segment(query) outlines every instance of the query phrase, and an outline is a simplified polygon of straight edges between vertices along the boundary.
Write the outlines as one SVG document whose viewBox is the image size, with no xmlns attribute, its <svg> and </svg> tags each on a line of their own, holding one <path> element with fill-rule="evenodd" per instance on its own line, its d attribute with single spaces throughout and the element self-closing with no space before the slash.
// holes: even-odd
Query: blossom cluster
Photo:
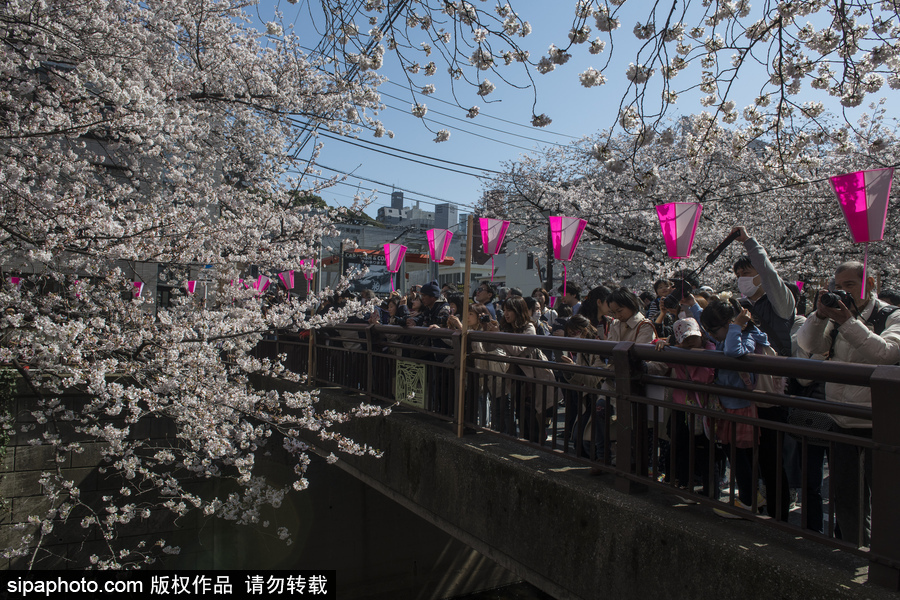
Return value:
<svg viewBox="0 0 900 600">
<path fill-rule="evenodd" d="M 839 261 L 861 258 L 862 249 L 853 246 L 841 212 L 826 176 L 898 163 L 899 144 L 882 105 L 852 125 L 824 131 L 816 127 L 779 140 L 753 125 L 735 129 L 725 118 L 706 113 L 669 124 L 659 133 L 642 126 L 636 111 L 624 120 L 625 133 L 600 132 L 565 147 L 546 148 L 508 164 L 504 172 L 485 184 L 486 193 L 480 204 L 487 215 L 510 219 L 509 243 L 530 249 L 546 247 L 546 211 L 583 218 L 589 223 L 576 255 L 568 265 L 569 279 L 592 287 L 602 281 L 622 281 L 636 289 L 648 289 L 652 282 L 681 268 L 698 269 L 704 257 L 724 239 L 735 224 L 742 224 L 769 252 L 769 256 L 785 279 L 824 284 Z M 703 204 L 703 218 L 697 230 L 692 258 L 677 262 L 668 258 L 655 207 L 675 200 Z M 896 282 L 893 251 L 900 242 L 900 213 L 889 210 L 884 242 L 868 246 L 869 267 Z M 716 287 L 733 285 L 728 253 L 703 273 L 703 282 Z M 806 107 L 819 118 L 829 119 L 816 105 Z M 737 111 L 735 104 L 726 103 L 724 111 Z"/>
<path fill-rule="evenodd" d="M 317 256 L 322 238 L 333 234 L 332 214 L 304 206 L 299 199 L 335 182 L 304 184 L 312 167 L 296 158 L 297 144 L 309 124 L 345 134 L 384 127 L 369 115 L 380 109 L 377 69 L 384 51 L 376 46 L 354 58 L 360 69 L 351 79 L 321 56 L 308 54 L 290 29 L 277 20 L 250 28 L 240 0 L 47 1 L 39 3 L 11 0 L 0 7 L 4 50 L 0 52 L 0 100 L 4 117 L 0 126 L 0 220 L 5 233 L 0 245 L 4 273 L 17 275 L 0 281 L 0 365 L 17 371 L 37 399 L 14 427 L 33 445 L 49 447 L 57 462 L 41 480 L 50 508 L 23 523 L 22 545 L 5 553 L 39 560 L 56 524 L 72 520 L 104 545 L 93 561 L 97 567 L 139 566 L 178 549 L 164 541 L 126 548 L 118 539 L 121 528 L 162 513 L 174 518 L 192 511 L 245 524 L 265 522 L 265 510 L 279 506 L 289 489 L 303 488 L 313 445 L 300 439 L 330 439 L 347 452 L 369 452 L 330 430 L 349 415 L 319 413 L 314 391 L 279 393 L 256 389 L 260 377 L 298 385 L 302 376 L 285 368 L 282 357 L 258 358 L 253 351 L 262 336 L 273 331 L 297 331 L 340 321 L 359 306 L 314 318 L 312 301 L 290 300 L 273 285 L 268 294 L 248 284 L 266 273 L 276 283 L 278 271 L 300 268 L 298 257 Z M 100 471 L 120 482 L 118 492 L 91 503 L 60 466 L 87 447 L 102 449 Z M 271 484 L 258 476 L 258 458 L 277 444 L 292 454 L 297 478 L 288 484 Z M 233 487 L 226 495 L 197 493 L 191 483 L 226 479 Z M 150 439 L 137 433 L 149 421 L 168 424 L 172 435 Z M 347 41 L 363 34 L 347 25 L 336 32 Z M 353 413 L 361 417 L 388 414 L 375 407 Z M 148 299 L 165 291 L 170 301 L 158 305 Z M 192 294 L 184 290 L 189 279 L 198 283 Z"/>
</svg>

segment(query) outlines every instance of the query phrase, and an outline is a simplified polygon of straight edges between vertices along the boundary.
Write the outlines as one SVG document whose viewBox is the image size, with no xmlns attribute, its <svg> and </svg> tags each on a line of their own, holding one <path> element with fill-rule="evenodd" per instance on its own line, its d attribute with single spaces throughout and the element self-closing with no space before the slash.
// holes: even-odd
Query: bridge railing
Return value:
<svg viewBox="0 0 900 600">
<path fill-rule="evenodd" d="M 869 581 L 900 590 L 900 512 L 892 506 L 900 491 L 900 368 L 751 355 L 736 359 L 714 352 L 700 352 L 620 342 L 471 331 L 464 352 L 460 331 L 388 326 L 344 325 L 315 333 L 311 346 L 266 339 L 258 351 L 269 356 L 275 343 L 290 357 L 290 349 L 311 358 L 292 359 L 297 366 L 313 362 L 314 383 L 335 385 L 388 402 L 398 400 L 449 421 L 502 434 L 534 448 L 566 455 L 598 472 L 614 475 L 618 490 L 631 493 L 652 488 L 676 493 L 679 497 L 867 557 L 870 563 Z M 804 396 L 768 393 L 693 382 L 658 374 L 660 363 L 720 369 L 866 387 L 872 391 L 872 407 L 840 404 Z M 814 485 L 803 485 L 824 456 L 832 457 L 839 443 L 860 451 L 860 475 L 855 491 L 860 508 L 871 498 L 871 538 L 865 540 L 862 526 L 857 540 L 838 539 L 834 510 L 836 490 L 832 484 L 819 502 Z M 791 424 L 784 418 L 790 410 L 803 410 L 872 421 L 871 438 Z M 672 390 L 695 392 L 695 398 L 713 398 L 718 395 L 753 401 L 765 418 L 721 411 L 717 402 L 682 404 L 672 401 Z M 788 512 L 784 451 L 791 448 L 800 454 L 799 520 Z M 741 460 L 750 460 L 752 496 L 750 508 L 736 507 L 738 469 L 731 467 Z M 768 515 L 760 514 L 759 480 L 767 468 L 775 489 L 766 489 Z M 823 530 L 807 525 L 810 512 L 815 513 L 823 506 Z M 576 365 L 555 361 L 563 352 L 583 355 Z M 458 409 L 459 385 L 458 368 L 465 365 L 462 411 Z M 862 476 L 865 452 L 871 453 L 872 477 L 868 480 Z M 498 347 L 515 352 L 516 356 L 498 354 Z M 722 437 L 736 443 L 722 444 Z"/>
</svg>

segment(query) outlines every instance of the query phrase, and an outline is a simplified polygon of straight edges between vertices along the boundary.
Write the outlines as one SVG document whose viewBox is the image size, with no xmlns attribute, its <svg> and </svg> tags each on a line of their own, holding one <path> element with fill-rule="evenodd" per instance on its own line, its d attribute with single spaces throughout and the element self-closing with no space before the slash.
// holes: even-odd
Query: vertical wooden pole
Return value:
<svg viewBox="0 0 900 600">
<path fill-rule="evenodd" d="M 462 438 L 464 431 L 465 390 L 466 376 L 467 345 L 469 305 L 471 301 L 470 283 L 471 277 L 471 259 L 473 244 L 473 226 L 474 222 L 473 214 L 468 214 L 465 261 L 464 292 L 463 311 L 461 317 L 462 330 L 460 350 L 458 354 L 457 415 L 457 436 Z"/>
</svg>

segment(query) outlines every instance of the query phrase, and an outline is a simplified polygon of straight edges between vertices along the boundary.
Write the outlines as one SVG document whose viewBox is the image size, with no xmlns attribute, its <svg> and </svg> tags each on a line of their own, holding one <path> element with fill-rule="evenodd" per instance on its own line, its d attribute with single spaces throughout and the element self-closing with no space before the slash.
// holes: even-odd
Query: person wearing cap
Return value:
<svg viewBox="0 0 900 600">
<path fill-rule="evenodd" d="M 447 328 L 451 310 L 449 303 L 443 297 L 439 283 L 434 280 L 422 286 L 420 292 L 421 308 L 417 317 L 407 320 L 407 326 L 418 326 L 430 328 L 438 327 Z M 428 365 L 426 379 L 428 388 L 426 394 L 426 407 L 433 408 L 439 402 L 439 398 L 446 395 L 446 390 L 441 382 L 447 382 L 447 369 L 433 365 Z M 450 347 L 446 341 L 440 338 L 411 335 L 411 341 L 422 346 L 423 350 L 411 355 L 416 358 L 431 362 L 440 362 L 451 358 L 443 352 L 435 352 L 431 349 L 445 349 Z"/>
<path fill-rule="evenodd" d="M 432 281 L 422 286 L 421 291 L 421 299 L 423 307 L 418 322 L 409 322 L 408 326 L 417 326 L 429 327 L 433 326 L 442 327 L 447 327 L 447 320 L 451 313 L 450 306 L 442 296 L 441 289 L 437 281 Z"/>
<path fill-rule="evenodd" d="M 675 462 L 674 471 L 677 485 L 692 490 L 692 484 L 689 480 L 690 468 L 690 449 L 693 444 L 695 457 L 694 472 L 701 476 L 703 483 L 703 495 L 707 495 L 710 483 L 708 464 L 709 451 L 716 445 L 704 435 L 703 419 L 698 415 L 694 417 L 692 430 L 689 413 L 674 409 L 669 416 L 669 434 L 674 447 Z M 673 336 L 668 340 L 657 340 L 656 348 L 661 351 L 666 347 L 672 345 L 683 350 L 714 350 L 715 346 L 705 335 L 696 319 L 692 318 L 684 318 L 676 321 L 673 326 Z M 715 369 L 711 367 L 665 363 L 665 367 L 670 376 L 679 380 L 705 384 L 712 384 L 715 379 Z M 672 388 L 672 401 L 676 404 L 705 408 L 712 408 L 711 404 L 716 401 L 705 392 Z"/>
</svg>

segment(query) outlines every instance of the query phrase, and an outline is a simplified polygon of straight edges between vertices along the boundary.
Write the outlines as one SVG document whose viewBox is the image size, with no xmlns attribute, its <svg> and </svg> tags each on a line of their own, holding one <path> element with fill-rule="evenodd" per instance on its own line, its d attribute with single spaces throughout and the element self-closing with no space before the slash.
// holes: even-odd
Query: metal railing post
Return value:
<svg viewBox="0 0 900 600">
<path fill-rule="evenodd" d="M 457 376 L 454 381 L 453 388 L 454 395 L 452 396 L 456 401 L 456 421 L 455 419 L 457 437 L 463 437 L 464 433 L 465 412 L 466 370 L 467 352 L 466 353 L 467 337 L 465 330 L 459 334 L 455 333 L 451 336 L 452 355 L 457 367 L 456 372 Z"/>
<path fill-rule="evenodd" d="M 872 506 L 872 527 L 870 553 L 869 582 L 897 591 L 900 590 L 900 512 L 896 508 L 896 499 L 900 489 L 896 475 L 900 470 L 900 455 L 896 451 L 900 444 L 900 404 L 897 400 L 897 391 L 900 387 L 900 369 L 892 366 L 878 366 L 871 377 L 872 412 L 873 466 L 871 498 Z"/>
<path fill-rule="evenodd" d="M 614 347 L 612 362 L 615 372 L 616 410 L 616 470 L 617 474 L 616 489 L 624 493 L 634 493 L 648 490 L 647 486 L 634 481 L 622 475 L 640 474 L 639 469 L 644 469 L 642 474 L 646 476 L 646 445 L 640 434 L 641 428 L 641 419 L 646 420 L 646 413 L 638 414 L 638 410 L 644 406 L 633 404 L 628 396 L 636 392 L 636 380 L 640 374 L 640 361 L 632 357 L 633 342 L 620 342 Z"/>
</svg>

